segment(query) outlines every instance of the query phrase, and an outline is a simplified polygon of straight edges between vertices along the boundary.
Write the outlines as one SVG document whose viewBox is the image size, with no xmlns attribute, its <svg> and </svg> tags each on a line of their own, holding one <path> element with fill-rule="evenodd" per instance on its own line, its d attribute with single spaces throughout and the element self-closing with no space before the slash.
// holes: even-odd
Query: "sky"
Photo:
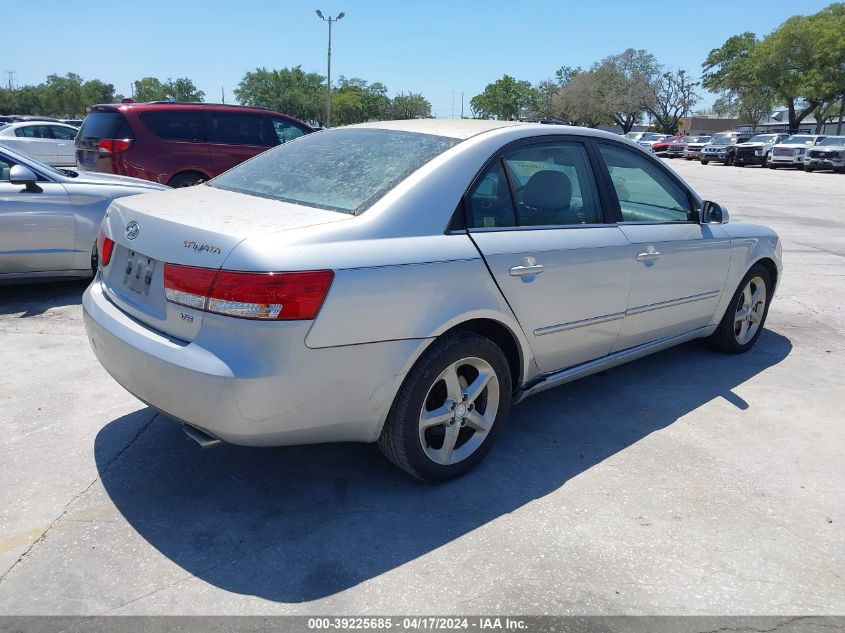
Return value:
<svg viewBox="0 0 845 633">
<path fill-rule="evenodd" d="M 5 2 L 0 23 L 7 25 L 0 40 L 0 57 L 3 85 L 8 84 L 8 71 L 14 71 L 14 85 L 39 84 L 50 74 L 78 73 L 85 79 L 97 78 L 114 84 L 118 93 L 130 94 L 132 81 L 146 76 L 191 78 L 211 101 L 235 102 L 233 91 L 245 73 L 258 67 L 275 68 L 300 65 L 306 70 L 326 74 L 327 25 L 314 14 L 317 8 L 326 16 L 347 13 L 333 28 L 332 77 L 354 77 L 385 83 L 391 96 L 401 92 L 420 92 L 431 102 L 435 117 L 460 116 L 462 92 L 467 116 L 471 98 L 505 73 L 537 84 L 563 65 L 587 67 L 606 56 L 631 48 L 647 48 L 663 65 L 699 76 L 703 59 L 730 36 L 748 30 L 764 36 L 793 14 L 811 14 L 830 4 L 830 0 L 766 0 L 706 0 L 695 2 L 653 1 L 487 0 L 314 0 L 310 2 L 286 0 L 183 0 L 131 2 L 88 0 L 70 8 L 65 0 L 40 0 L 37 22 L 31 21 L 31 0 Z M 712 104 L 713 96 L 706 96 L 698 107 Z"/>
</svg>

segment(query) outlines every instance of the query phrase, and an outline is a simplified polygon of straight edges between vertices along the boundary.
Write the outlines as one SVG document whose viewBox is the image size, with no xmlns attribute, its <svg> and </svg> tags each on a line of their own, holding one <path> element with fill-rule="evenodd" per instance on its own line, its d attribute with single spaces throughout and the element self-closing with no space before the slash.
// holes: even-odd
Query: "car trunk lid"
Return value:
<svg viewBox="0 0 845 633">
<path fill-rule="evenodd" d="M 166 301 L 164 286 L 164 266 L 170 264 L 219 270 L 233 249 L 245 238 L 343 220 L 352 216 L 228 191 L 203 185 L 195 187 L 140 195 L 117 200 L 113 203 L 105 220 L 107 236 L 115 242 L 109 264 L 102 270 L 102 281 L 111 300 L 132 317 L 153 328 L 181 340 L 191 341 L 196 337 L 205 312 Z"/>
</svg>

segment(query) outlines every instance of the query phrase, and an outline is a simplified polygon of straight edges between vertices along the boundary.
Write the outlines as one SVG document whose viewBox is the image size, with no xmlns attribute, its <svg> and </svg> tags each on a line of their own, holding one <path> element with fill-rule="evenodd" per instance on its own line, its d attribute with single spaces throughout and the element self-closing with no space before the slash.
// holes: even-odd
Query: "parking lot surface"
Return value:
<svg viewBox="0 0 845 633">
<path fill-rule="evenodd" d="M 417 482 L 390 466 L 372 445 L 338 445 L 257 449 L 228 446 L 202 451 L 174 423 L 150 410 L 114 383 L 94 359 L 83 330 L 80 302 L 84 282 L 0 287 L 0 614 L 448 614 L 452 613 L 593 614 L 845 614 L 845 310 L 845 175 L 707 165 L 675 159 L 669 163 L 704 197 L 726 203 L 734 219 L 768 224 L 783 238 L 785 272 L 762 336 L 751 353 L 735 358 L 691 343 L 542 394 L 516 407 L 494 451 L 481 466 L 462 479 L 438 487 Z"/>
</svg>

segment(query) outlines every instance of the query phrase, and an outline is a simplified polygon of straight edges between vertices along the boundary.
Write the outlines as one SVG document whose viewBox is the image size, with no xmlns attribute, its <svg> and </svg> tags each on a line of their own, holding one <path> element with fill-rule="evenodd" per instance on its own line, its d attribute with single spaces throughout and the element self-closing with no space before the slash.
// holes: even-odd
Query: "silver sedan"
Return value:
<svg viewBox="0 0 845 633">
<path fill-rule="evenodd" d="M 486 455 L 506 422 L 511 405 L 532 394 L 692 339 L 705 338 L 717 349 L 733 353 L 748 351 L 760 335 L 782 267 L 778 235 L 765 227 L 729 222 L 726 209 L 700 198 L 677 174 L 631 141 L 592 129 L 487 121 L 418 120 L 364 124 L 309 135 L 263 154 L 198 187 L 114 201 L 104 222 L 108 253 L 83 299 L 86 327 L 96 355 L 113 377 L 141 400 L 178 421 L 202 446 L 223 442 L 257 446 L 338 441 L 376 442 L 394 464 L 422 480 L 442 480 L 464 474 Z"/>
<path fill-rule="evenodd" d="M 0 144 L 0 283 L 21 279 L 92 276 L 96 260 L 96 243 L 98 228 L 109 204 L 116 198 L 166 189 L 167 187 L 146 181 L 107 174 L 80 173 L 70 170 L 58 170 Z"/>
</svg>

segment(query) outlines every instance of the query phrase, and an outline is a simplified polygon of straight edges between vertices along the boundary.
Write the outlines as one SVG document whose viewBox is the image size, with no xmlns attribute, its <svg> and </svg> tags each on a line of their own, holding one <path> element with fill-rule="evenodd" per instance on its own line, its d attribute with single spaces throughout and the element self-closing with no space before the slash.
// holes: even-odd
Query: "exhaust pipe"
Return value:
<svg viewBox="0 0 845 633">
<path fill-rule="evenodd" d="M 223 441 L 208 434 L 197 428 L 183 423 L 182 428 L 183 432 L 190 438 L 196 442 L 201 448 L 205 449 L 217 446 L 223 443 Z"/>
</svg>

